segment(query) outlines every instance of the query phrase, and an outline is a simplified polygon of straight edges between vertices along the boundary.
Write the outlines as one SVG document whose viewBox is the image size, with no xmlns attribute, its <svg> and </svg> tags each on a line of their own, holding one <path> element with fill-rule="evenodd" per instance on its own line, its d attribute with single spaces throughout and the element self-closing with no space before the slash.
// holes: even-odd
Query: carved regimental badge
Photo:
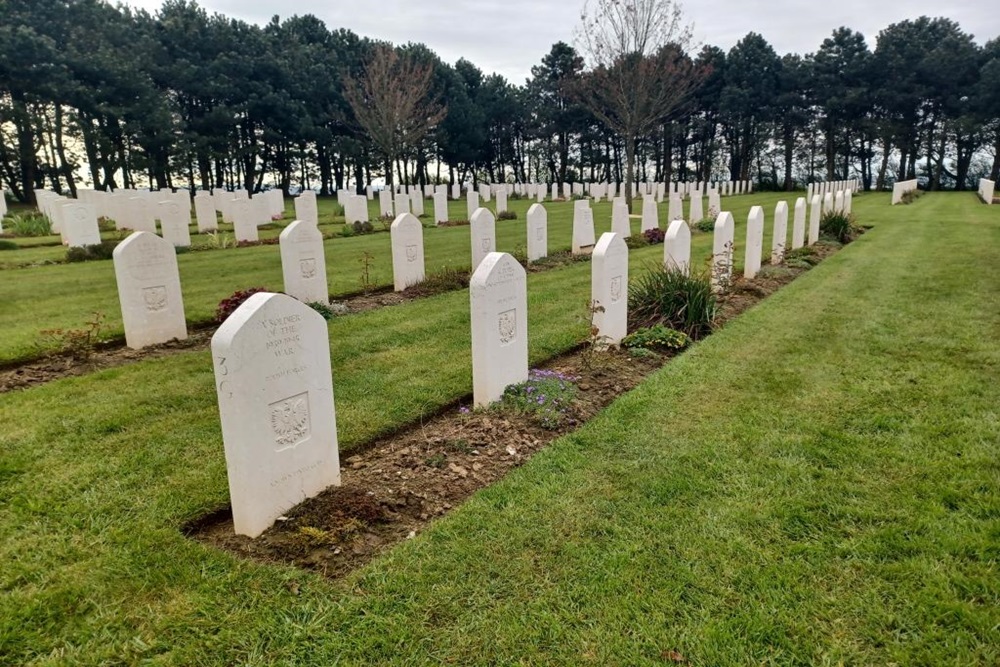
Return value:
<svg viewBox="0 0 1000 667">
<path fill-rule="evenodd" d="M 417 257 L 417 245 L 406 245 L 406 257 L 408 262 L 414 262 Z"/>
<path fill-rule="evenodd" d="M 165 286 L 154 286 L 143 289 L 142 293 L 145 306 L 149 312 L 160 312 L 167 308 L 167 291 Z"/>
<path fill-rule="evenodd" d="M 312 258 L 300 260 L 300 268 L 302 279 L 310 279 L 316 276 L 317 271 L 316 264 L 316 260 Z"/>
<path fill-rule="evenodd" d="M 304 393 L 270 404 L 269 408 L 271 425 L 278 451 L 294 447 L 306 440 L 310 434 L 310 421 L 308 397 L 308 393 Z"/>
<path fill-rule="evenodd" d="M 501 345 L 506 345 L 515 340 L 517 332 L 516 308 L 508 311 L 501 312 L 498 317 L 498 325 Z"/>
</svg>

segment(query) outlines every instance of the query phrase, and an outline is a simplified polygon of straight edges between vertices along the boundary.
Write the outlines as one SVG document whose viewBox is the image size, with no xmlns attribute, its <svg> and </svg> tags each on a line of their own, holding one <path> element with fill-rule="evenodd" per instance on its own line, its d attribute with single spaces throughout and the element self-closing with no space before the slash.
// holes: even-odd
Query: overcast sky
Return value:
<svg viewBox="0 0 1000 667">
<path fill-rule="evenodd" d="M 348 28 L 361 35 L 398 43 L 423 42 L 450 64 L 464 56 L 486 72 L 498 72 L 519 85 L 530 75 L 530 69 L 560 40 L 571 43 L 584 0 L 380 0 L 376 2 L 332 2 L 328 0 L 199 0 L 200 5 L 210 11 L 261 24 L 276 15 L 312 14 L 325 21 L 329 28 Z M 683 3 L 686 18 L 694 24 L 697 41 L 728 49 L 750 31 L 761 33 L 779 53 L 812 53 L 835 28 L 843 25 L 863 33 L 872 49 L 878 32 L 891 23 L 923 15 L 948 17 L 956 21 L 981 44 L 1000 35 L 1000 2 L 993 0 L 915 0 L 874 2 L 870 0 L 770 0 L 761 3 L 743 0 L 689 0 Z M 155 10 L 161 6 L 161 0 L 125 0 L 132 6 Z"/>
</svg>

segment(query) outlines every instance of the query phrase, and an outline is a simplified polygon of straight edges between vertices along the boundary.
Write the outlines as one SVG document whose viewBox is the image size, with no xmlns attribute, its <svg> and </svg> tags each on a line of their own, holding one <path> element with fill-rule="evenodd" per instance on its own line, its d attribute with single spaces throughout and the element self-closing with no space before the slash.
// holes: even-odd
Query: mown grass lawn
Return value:
<svg viewBox="0 0 1000 667">
<path fill-rule="evenodd" d="M 38 338 L 41 330 L 83 328 L 95 312 L 105 315 L 102 338 L 121 337 L 123 330 L 112 261 L 111 260 L 0 270 L 0 328 L 5 334 L 0 340 L 0 363 L 36 356 L 54 342 Z M 279 249 L 276 245 L 185 253 L 178 257 L 186 317 L 192 324 L 211 320 L 220 301 L 238 290 L 259 286 L 281 291 L 282 281 Z M 325 242 L 328 278 L 332 295 L 354 293 L 362 289 L 362 258 L 369 256 L 368 286 L 392 285 L 390 234 L 377 233 L 369 235 L 331 239 Z M 424 235 L 427 271 L 470 266 L 469 227 L 427 228 Z M 510 207 L 520 218 L 497 223 L 497 249 L 511 253 L 526 247 L 525 222 L 528 200 L 511 200 Z M 549 252 L 570 249 L 572 230 L 572 202 L 545 203 L 549 216 Z M 727 209 L 732 211 L 739 224 L 744 224 L 751 205 L 764 202 L 771 217 L 778 195 L 768 195 L 725 198 Z M 597 233 L 610 230 L 611 205 L 606 202 L 594 206 Z M 465 201 L 450 203 L 454 218 L 465 218 Z M 661 227 L 666 228 L 667 204 L 660 209 Z M 639 232 L 639 220 L 632 220 L 634 234 Z M 11 256 L 36 251 L 5 251 Z M 765 257 L 770 255 L 770 241 L 765 243 Z M 276 237 L 277 230 L 264 232 Z"/>
<path fill-rule="evenodd" d="M 2 662 L 49 664 L 662 664 L 671 650 L 698 664 L 995 664 L 1000 657 L 996 634 L 1000 620 L 999 357 L 994 335 L 1000 328 L 1000 219 L 968 195 L 934 195 L 892 210 L 878 197 L 864 198 L 863 217 L 877 229 L 665 367 L 575 435 L 565 438 L 425 532 L 341 583 L 280 566 L 243 562 L 181 537 L 179 525 L 227 498 L 209 355 L 189 352 L 0 396 L 0 656 Z M 331 322 L 340 431 L 345 449 L 468 391 L 467 293 L 459 292 Z M 578 336 L 577 304 L 589 288 L 589 264 L 529 277 L 532 357 L 542 359 Z"/>
</svg>

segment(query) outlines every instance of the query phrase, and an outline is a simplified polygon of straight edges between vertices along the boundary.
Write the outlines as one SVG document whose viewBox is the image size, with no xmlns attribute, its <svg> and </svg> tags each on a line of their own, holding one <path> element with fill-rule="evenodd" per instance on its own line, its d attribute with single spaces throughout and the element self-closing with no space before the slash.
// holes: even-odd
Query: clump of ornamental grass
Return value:
<svg viewBox="0 0 1000 667">
<path fill-rule="evenodd" d="M 673 267 L 668 268 L 659 264 L 650 267 L 629 284 L 629 312 L 630 328 L 637 329 L 662 325 L 681 332 L 694 339 L 702 337 L 711 332 L 717 314 L 717 301 L 708 277 L 694 272 L 685 272 Z"/>
</svg>

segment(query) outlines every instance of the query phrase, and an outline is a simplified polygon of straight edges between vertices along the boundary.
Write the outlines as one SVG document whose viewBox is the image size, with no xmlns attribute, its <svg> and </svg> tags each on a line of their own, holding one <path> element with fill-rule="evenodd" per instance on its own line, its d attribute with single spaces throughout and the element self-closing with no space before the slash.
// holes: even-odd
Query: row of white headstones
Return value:
<svg viewBox="0 0 1000 667">
<path fill-rule="evenodd" d="M 978 193 L 984 203 L 988 205 L 992 205 L 995 191 L 995 182 L 984 178 L 979 181 Z"/>
<path fill-rule="evenodd" d="M 289 508 L 341 481 L 327 323 L 304 300 L 326 300 L 325 264 L 321 234 L 312 222 L 295 221 L 281 234 L 281 252 L 286 291 L 296 295 L 261 293 L 252 296 L 221 326 L 211 340 L 235 531 L 256 538 Z M 470 284 L 474 403 L 481 407 L 499 400 L 507 387 L 528 379 L 527 300 L 526 271 L 510 254 L 495 252 L 495 220 L 492 212 L 481 208 L 472 215 L 473 273 Z M 169 243 L 148 232 L 135 232 L 115 250 L 115 266 L 127 335 L 136 323 L 156 328 L 158 338 L 186 337 L 175 253 Z M 628 301 L 628 250 L 622 234 L 612 230 L 593 243 L 591 287 L 596 335 L 603 345 L 616 346 L 627 333 Z M 412 214 L 403 213 L 392 223 L 394 268 L 405 263 L 407 277 L 396 288 L 423 277 L 422 226 Z M 718 286 L 732 277 L 735 221 L 729 212 L 720 213 L 714 225 L 713 282 Z M 686 272 L 690 270 L 690 230 L 685 220 L 672 220 L 666 232 L 664 262 L 669 267 Z M 764 222 L 764 210 L 756 205 L 748 216 L 745 277 L 753 278 L 760 271 Z M 825 207 L 850 212 L 851 192 L 813 196 L 808 238 L 810 245 L 818 238 L 820 211 Z M 773 263 L 782 261 L 787 233 L 788 205 L 780 201 L 775 209 Z M 806 201 L 800 197 L 795 206 L 791 247 L 802 246 L 806 237 Z M 543 241 L 547 235 L 545 209 L 536 203 L 529 213 L 529 242 L 533 228 Z M 594 235 L 591 208 L 578 206 L 574 218 L 574 239 L 587 224 Z M 314 293 L 297 292 L 296 280 L 315 289 Z"/>
</svg>

